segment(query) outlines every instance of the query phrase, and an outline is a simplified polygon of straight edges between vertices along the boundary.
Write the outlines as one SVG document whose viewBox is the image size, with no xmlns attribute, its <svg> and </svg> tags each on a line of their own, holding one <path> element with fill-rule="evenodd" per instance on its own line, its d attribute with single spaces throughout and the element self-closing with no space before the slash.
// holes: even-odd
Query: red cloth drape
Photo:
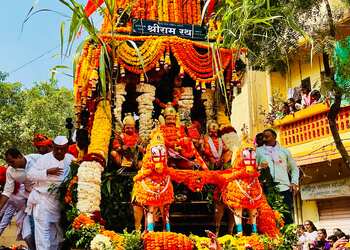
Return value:
<svg viewBox="0 0 350 250">
<path fill-rule="evenodd" d="M 103 4 L 104 0 L 88 0 L 88 1 L 85 7 L 85 12 L 88 17 L 94 12 L 95 12 L 97 8 Z"/>
</svg>

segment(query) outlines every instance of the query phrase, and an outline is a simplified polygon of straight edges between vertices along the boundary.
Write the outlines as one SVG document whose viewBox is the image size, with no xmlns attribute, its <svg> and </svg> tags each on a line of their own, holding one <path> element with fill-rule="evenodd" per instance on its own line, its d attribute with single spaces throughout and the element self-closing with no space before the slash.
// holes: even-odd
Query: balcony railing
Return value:
<svg viewBox="0 0 350 250">
<path fill-rule="evenodd" d="M 327 114 L 329 110 L 329 106 L 325 104 L 316 104 L 297 112 L 292 115 L 289 115 L 280 120 L 275 121 L 274 125 L 279 131 L 280 139 L 280 143 L 284 146 L 288 147 L 293 146 L 327 137 L 332 136 L 328 123 Z M 341 108 L 341 110 L 337 118 L 337 127 L 340 133 L 342 133 L 350 131 L 350 106 L 346 106 Z"/>
</svg>

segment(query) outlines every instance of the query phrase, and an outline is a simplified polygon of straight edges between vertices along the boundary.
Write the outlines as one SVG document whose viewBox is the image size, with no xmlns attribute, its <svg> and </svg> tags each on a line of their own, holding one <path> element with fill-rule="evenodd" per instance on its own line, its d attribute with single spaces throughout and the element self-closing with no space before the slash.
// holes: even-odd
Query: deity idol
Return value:
<svg viewBox="0 0 350 250">
<path fill-rule="evenodd" d="M 136 130 L 135 121 L 131 113 L 127 113 L 123 121 L 123 131 L 119 136 L 117 133 L 113 142 L 113 149 L 111 152 L 113 159 L 117 165 L 125 168 L 134 167 L 138 168 L 139 163 L 140 163 L 139 159 L 141 159 L 141 155 L 143 150 L 139 143 L 139 136 Z"/>
<path fill-rule="evenodd" d="M 205 170 L 208 169 L 205 163 L 194 146 L 190 137 L 187 136 L 184 125 L 179 125 L 177 121 L 177 113 L 174 107 L 170 104 L 168 104 L 163 113 L 165 120 L 165 124 L 162 124 L 160 127 L 165 140 L 165 145 L 167 150 L 169 161 L 168 161 L 170 166 L 174 166 L 176 168 L 187 169 L 191 169 L 195 166 Z"/>
<path fill-rule="evenodd" d="M 222 170 L 227 168 L 231 166 L 231 162 L 232 152 L 228 148 L 225 143 L 219 135 L 219 125 L 214 121 L 210 121 L 208 124 L 208 134 L 204 136 L 203 151 L 204 158 L 206 162 L 210 169 L 218 170 Z"/>
</svg>

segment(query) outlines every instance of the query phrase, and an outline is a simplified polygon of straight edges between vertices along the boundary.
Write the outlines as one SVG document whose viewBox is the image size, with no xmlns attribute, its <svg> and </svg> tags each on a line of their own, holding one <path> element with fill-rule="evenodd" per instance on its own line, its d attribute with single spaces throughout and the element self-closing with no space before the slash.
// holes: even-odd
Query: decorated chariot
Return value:
<svg viewBox="0 0 350 250">
<path fill-rule="evenodd" d="M 93 250 L 102 242 L 121 249 L 127 238 L 105 228 L 120 229 L 135 223 L 135 230 L 147 232 L 143 237 L 145 249 L 194 249 L 196 237 L 189 238 L 182 234 L 171 233 L 171 204 L 191 203 L 192 193 L 201 191 L 211 184 L 215 207 L 215 223 L 197 229 L 202 232 L 209 228 L 218 232 L 225 207 L 229 213 L 228 233 L 243 234 L 243 218 L 250 225 L 253 234 L 264 234 L 273 239 L 280 235 L 275 214 L 267 202 L 259 183 L 254 148 L 247 138 L 239 139 L 229 120 L 230 107 L 233 96 L 233 87 L 239 85 L 244 72 L 244 49 L 223 48 L 211 35 L 217 24 L 210 22 L 209 17 L 213 10 L 214 2 L 166 0 L 156 1 L 152 0 L 140 1 L 119 0 L 114 2 L 113 14 L 102 8 L 105 14 L 98 38 L 101 43 L 92 40 L 86 41 L 77 60 L 74 84 L 76 128 L 86 130 L 90 136 L 90 146 L 72 169 L 70 179 L 65 184 L 65 205 L 68 227 L 67 237 L 79 247 L 90 245 Z M 87 15 L 91 14 L 105 2 L 90 0 L 85 9 Z M 79 239 L 79 233 L 87 229 L 92 236 L 89 242 Z M 263 247 L 263 240 L 255 235 L 250 240 Z M 157 229 L 158 220 L 163 222 L 162 233 L 151 233 Z M 181 213 L 197 212 L 190 206 Z M 213 242 L 220 248 L 219 240 L 212 237 Z M 209 203 L 208 195 L 199 202 Z M 250 211 L 246 217 L 242 210 Z M 188 233 L 185 226 L 181 232 Z M 249 242 L 249 237 L 243 240 Z"/>
</svg>

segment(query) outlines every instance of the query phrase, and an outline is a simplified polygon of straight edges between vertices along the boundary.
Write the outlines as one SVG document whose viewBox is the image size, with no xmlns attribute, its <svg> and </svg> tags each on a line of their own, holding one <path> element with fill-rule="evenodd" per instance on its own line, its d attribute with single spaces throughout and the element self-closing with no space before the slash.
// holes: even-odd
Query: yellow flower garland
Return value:
<svg viewBox="0 0 350 250">
<path fill-rule="evenodd" d="M 100 101 L 97 106 L 97 109 L 95 113 L 94 120 L 91 132 L 91 143 L 88 150 L 88 154 L 99 154 L 106 159 L 108 156 L 108 150 L 111 136 L 112 132 L 112 121 L 111 106 L 109 101 Z"/>
<path fill-rule="evenodd" d="M 138 48 L 140 53 L 141 54 L 144 66 L 146 66 L 157 58 L 157 57 L 164 52 L 164 49 L 163 45 L 162 47 L 163 39 L 158 39 L 154 40 L 147 40 Z M 126 64 L 138 67 L 142 67 L 142 63 L 135 48 L 130 47 L 126 42 L 117 47 L 117 54 Z"/>
</svg>

